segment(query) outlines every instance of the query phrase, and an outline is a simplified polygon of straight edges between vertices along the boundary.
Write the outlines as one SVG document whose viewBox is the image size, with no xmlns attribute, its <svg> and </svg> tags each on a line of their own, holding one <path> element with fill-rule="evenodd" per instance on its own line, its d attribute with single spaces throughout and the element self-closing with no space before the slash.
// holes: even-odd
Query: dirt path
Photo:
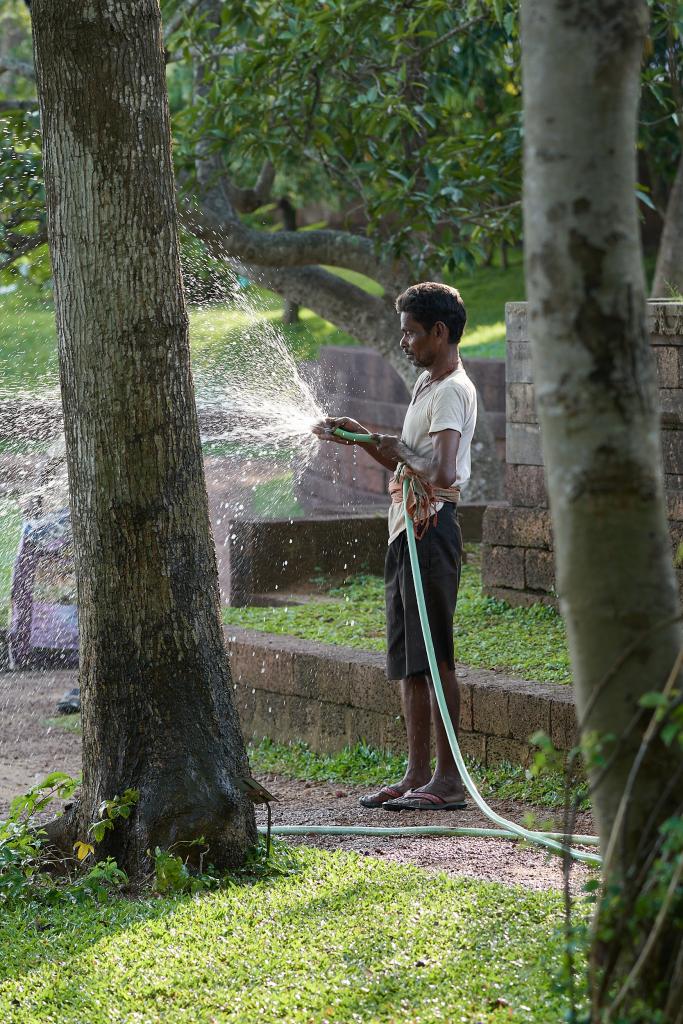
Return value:
<svg viewBox="0 0 683 1024">
<path fill-rule="evenodd" d="M 80 735 L 54 723 L 56 701 L 74 682 L 71 672 L 0 673 L 0 816 L 6 811 L 12 797 L 40 781 L 49 771 L 59 769 L 75 776 L 80 770 Z M 444 871 L 448 874 L 521 885 L 531 889 L 561 888 L 563 882 L 561 861 L 556 857 L 503 840 L 464 838 L 331 837 L 292 837 L 291 842 L 304 843 L 328 850 L 345 849 L 404 863 L 414 863 L 428 870 Z M 490 824 L 472 805 L 462 812 L 408 812 L 366 811 L 358 805 L 358 797 L 365 789 L 329 783 L 308 783 L 265 774 L 259 778 L 278 799 L 273 805 L 273 824 L 356 825 L 388 826 L 431 825 L 485 827 Z M 521 823 L 531 808 L 511 800 L 492 804 L 502 814 Z M 571 874 L 571 889 L 578 889 L 587 876 L 586 868 L 576 865 Z M 589 816 L 582 815 L 576 827 L 579 832 L 593 831 Z M 265 823 L 265 809 L 258 808 L 259 823 Z"/>
</svg>

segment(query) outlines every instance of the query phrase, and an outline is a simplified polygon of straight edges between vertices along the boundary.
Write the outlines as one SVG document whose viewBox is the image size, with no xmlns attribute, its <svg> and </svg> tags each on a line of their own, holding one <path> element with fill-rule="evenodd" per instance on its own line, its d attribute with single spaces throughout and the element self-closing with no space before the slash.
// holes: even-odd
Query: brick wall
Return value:
<svg viewBox="0 0 683 1024">
<path fill-rule="evenodd" d="M 483 531 L 482 574 L 486 592 L 516 605 L 540 602 L 555 604 L 554 583 L 553 542 L 543 464 L 540 429 L 536 412 L 531 351 L 528 335 L 526 303 L 508 303 L 506 307 L 507 344 L 506 371 L 506 502 L 489 506 L 484 516 Z M 662 413 L 662 441 L 669 522 L 674 551 L 683 538 L 683 302 L 649 302 L 647 320 L 657 372 Z M 679 582 L 683 583 L 683 577 L 679 569 Z"/>
</svg>

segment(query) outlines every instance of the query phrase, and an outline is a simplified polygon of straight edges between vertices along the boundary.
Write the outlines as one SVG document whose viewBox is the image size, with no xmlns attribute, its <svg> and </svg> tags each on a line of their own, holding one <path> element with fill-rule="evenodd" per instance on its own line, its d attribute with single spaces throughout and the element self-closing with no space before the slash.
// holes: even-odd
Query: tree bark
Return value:
<svg viewBox="0 0 683 1024">
<path fill-rule="evenodd" d="M 659 245 L 655 272 L 652 289 L 652 296 L 668 298 L 683 296 L 683 151 L 678 164 L 677 172 L 669 195 L 662 234 Z"/>
<path fill-rule="evenodd" d="M 160 15 L 157 0 L 106 0 L 86 6 L 75 0 L 33 0 L 34 47 L 42 125 L 50 247 L 53 264 L 62 395 L 78 586 L 83 720 L 83 783 L 79 803 L 65 818 L 62 839 L 84 838 L 101 802 L 136 787 L 141 793 L 131 818 L 107 834 L 96 854 L 111 854 L 135 878 L 149 867 L 147 851 L 203 837 L 210 848 L 208 859 L 220 868 L 240 863 L 256 837 L 253 808 L 235 782 L 248 773 L 248 763 L 231 694 L 231 680 L 221 626 L 216 561 L 211 535 L 189 356 L 188 321 L 182 291 Z"/>
<path fill-rule="evenodd" d="M 644 323 L 644 283 L 635 197 L 635 145 L 640 59 L 649 14 L 644 0 L 524 0 L 522 10 L 525 141 L 525 264 L 535 382 L 554 531 L 558 594 L 568 633 L 578 713 L 583 735 L 596 734 L 604 744 L 605 768 L 590 762 L 594 809 L 606 864 L 606 883 L 621 891 L 626 915 L 607 944 L 600 926 L 614 909 L 605 896 L 600 907 L 594 949 L 593 1020 L 610 1020 L 609 994 L 624 979 L 648 922 L 629 913 L 638 875 L 656 846 L 660 824 L 680 809 L 680 786 L 673 785 L 681 757 L 656 738 L 635 779 L 629 777 L 648 722 L 638 704 L 643 694 L 664 687 L 682 644 L 678 597 L 666 520 L 654 366 Z M 660 952 L 629 993 L 661 1008 L 681 939 L 675 928 L 665 928 Z M 628 805 L 622 818 L 617 813 L 628 786 Z"/>
</svg>

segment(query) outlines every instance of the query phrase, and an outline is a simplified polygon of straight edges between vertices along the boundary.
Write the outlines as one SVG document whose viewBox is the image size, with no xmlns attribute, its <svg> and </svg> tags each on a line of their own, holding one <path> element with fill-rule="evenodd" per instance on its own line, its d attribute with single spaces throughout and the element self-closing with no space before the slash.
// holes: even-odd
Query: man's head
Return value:
<svg viewBox="0 0 683 1024">
<path fill-rule="evenodd" d="M 430 366 L 446 344 L 457 346 L 462 336 L 466 321 L 466 311 L 458 290 L 440 283 L 425 282 L 411 286 L 398 296 L 395 305 L 401 319 L 401 347 L 410 360 L 420 366 Z"/>
</svg>

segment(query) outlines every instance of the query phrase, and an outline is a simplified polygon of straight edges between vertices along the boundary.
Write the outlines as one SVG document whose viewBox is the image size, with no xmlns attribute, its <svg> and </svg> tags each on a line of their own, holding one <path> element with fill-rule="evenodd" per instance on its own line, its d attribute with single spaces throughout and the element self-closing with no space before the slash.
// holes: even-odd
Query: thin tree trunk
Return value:
<svg viewBox="0 0 683 1024">
<path fill-rule="evenodd" d="M 288 231 L 297 231 L 297 219 L 296 210 L 286 196 L 279 200 L 278 206 L 282 214 L 284 229 Z M 293 325 L 299 321 L 300 305 L 285 298 L 282 319 L 283 324 L 288 325 Z"/>
<path fill-rule="evenodd" d="M 679 604 L 666 519 L 654 368 L 644 322 L 644 284 L 635 196 L 635 142 L 640 60 L 648 16 L 645 0 L 620 4 L 609 0 L 523 0 L 522 25 L 525 120 L 525 262 L 535 380 L 554 531 L 558 594 L 568 633 L 578 712 L 584 733 L 600 737 L 607 768 L 590 763 L 593 803 L 603 851 L 607 851 L 622 795 L 629 786 L 628 811 L 618 823 L 618 839 L 606 868 L 606 882 L 621 893 L 621 907 L 628 912 L 637 874 L 653 850 L 661 823 L 680 808 L 679 786 L 667 787 L 679 766 L 680 755 L 655 740 L 635 780 L 628 780 L 648 719 L 639 717 L 639 701 L 644 693 L 663 688 L 681 647 Z M 594 1020 L 609 1020 L 608 998 L 627 971 L 650 920 L 626 913 L 617 926 L 611 917 L 617 905 L 604 898 L 598 918 L 594 954 Z M 631 993 L 661 1007 L 680 939 L 672 925 Z M 602 924 L 611 921 L 612 938 L 606 942 Z"/>
<path fill-rule="evenodd" d="M 683 296 L 683 152 L 682 152 L 667 204 L 664 225 L 660 241 L 652 290 L 652 296 L 668 298 Z"/>
<path fill-rule="evenodd" d="M 132 817 L 107 834 L 97 854 L 112 854 L 125 869 L 139 877 L 148 867 L 147 850 L 204 837 L 210 848 L 209 859 L 219 867 L 239 863 L 255 839 L 254 811 L 235 783 L 249 769 L 231 693 L 231 681 L 220 621 L 217 570 L 211 534 L 189 357 L 188 327 L 179 262 L 161 24 L 158 0 L 104 0 L 87 6 L 75 0 L 33 0 L 35 61 L 41 110 L 50 246 L 53 264 L 64 419 L 78 583 L 83 721 L 83 785 L 79 802 L 62 829 L 62 840 L 82 838 L 100 803 L 133 786 L 141 792 Z"/>
</svg>

